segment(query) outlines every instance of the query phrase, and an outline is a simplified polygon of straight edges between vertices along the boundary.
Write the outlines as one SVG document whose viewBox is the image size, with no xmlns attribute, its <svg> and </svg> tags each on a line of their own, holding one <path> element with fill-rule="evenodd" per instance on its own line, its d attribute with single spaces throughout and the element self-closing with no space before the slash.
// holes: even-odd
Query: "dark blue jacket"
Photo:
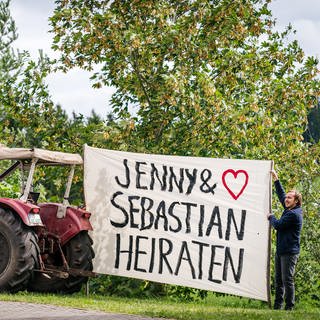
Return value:
<svg viewBox="0 0 320 320">
<path fill-rule="evenodd" d="M 285 206 L 285 200 L 286 194 L 279 180 L 274 182 L 276 190 L 277 195 L 285 210 L 284 210 L 280 219 L 278 221 L 273 215 L 269 218 L 272 225 L 277 231 L 277 244 L 276 246 L 277 254 L 281 255 L 286 254 L 299 254 L 300 250 L 300 235 L 302 227 L 303 217 L 302 213 L 302 209 L 299 205 L 291 209 L 287 209 Z"/>
</svg>

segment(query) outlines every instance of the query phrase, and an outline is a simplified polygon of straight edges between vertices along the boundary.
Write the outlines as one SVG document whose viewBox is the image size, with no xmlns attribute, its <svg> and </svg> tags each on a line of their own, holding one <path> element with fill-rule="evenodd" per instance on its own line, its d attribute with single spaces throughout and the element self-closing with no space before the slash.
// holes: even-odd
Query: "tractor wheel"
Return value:
<svg viewBox="0 0 320 320">
<path fill-rule="evenodd" d="M 73 268 L 81 270 L 92 271 L 93 267 L 92 264 L 92 260 L 94 257 L 94 252 L 92 248 L 92 240 L 86 231 L 83 231 L 78 234 L 63 246 L 63 249 L 65 256 L 70 268 Z M 52 293 L 58 293 L 71 294 L 80 291 L 83 283 L 87 281 L 87 277 L 70 275 L 67 279 L 63 279 L 52 276 L 49 276 L 45 274 L 38 273 L 29 285 L 29 289 L 32 291 Z M 62 262 L 58 262 L 55 266 L 59 266 Z"/>
<path fill-rule="evenodd" d="M 37 243 L 37 237 L 31 228 L 29 228 L 23 224 L 19 217 L 16 217 L 12 211 L 0 208 L 0 291 L 5 291 L 13 293 L 22 290 L 26 289 L 28 283 L 32 276 L 33 271 L 38 265 L 38 257 L 39 249 Z"/>
</svg>

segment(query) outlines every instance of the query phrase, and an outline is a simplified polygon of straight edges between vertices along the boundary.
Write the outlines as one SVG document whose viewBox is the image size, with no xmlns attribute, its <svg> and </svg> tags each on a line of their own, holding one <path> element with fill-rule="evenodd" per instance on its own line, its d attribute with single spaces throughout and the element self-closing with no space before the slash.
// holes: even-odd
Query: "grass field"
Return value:
<svg viewBox="0 0 320 320">
<path fill-rule="evenodd" d="M 48 304 L 51 304 L 68 307 L 96 310 L 115 313 L 135 314 L 152 317 L 160 317 L 169 319 L 198 320 L 213 319 L 217 320 L 240 319 L 291 319 L 316 320 L 320 319 L 320 310 L 302 304 L 298 304 L 295 310 L 291 312 L 270 310 L 265 302 L 230 296 L 218 296 L 211 294 L 204 300 L 193 302 L 184 302 L 165 299 L 130 299 L 114 297 L 92 295 L 88 296 L 80 294 L 70 296 L 37 294 L 26 292 L 21 292 L 13 295 L 7 294 L 0 294 L 0 301 L 13 301 Z"/>
</svg>

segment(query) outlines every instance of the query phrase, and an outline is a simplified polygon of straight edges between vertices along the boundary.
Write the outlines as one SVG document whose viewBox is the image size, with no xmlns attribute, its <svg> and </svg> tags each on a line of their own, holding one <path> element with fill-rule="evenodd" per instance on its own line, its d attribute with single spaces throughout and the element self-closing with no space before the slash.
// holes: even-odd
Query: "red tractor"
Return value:
<svg viewBox="0 0 320 320">
<path fill-rule="evenodd" d="M 92 261 L 94 254 L 92 247 L 92 241 L 88 233 L 92 228 L 89 219 L 91 214 L 83 208 L 71 206 L 68 201 L 75 168 L 76 165 L 82 165 L 83 161 L 80 155 L 60 152 L 49 151 L 41 149 L 9 148 L 0 146 L 0 160 L 13 160 L 11 166 L 0 175 L 0 182 L 17 169 L 21 170 L 22 191 L 20 199 L 0 198 L 0 291 L 15 292 L 26 289 L 34 291 L 60 293 L 73 293 L 79 291 L 90 275 L 94 276 L 92 269 Z M 70 171 L 62 203 L 38 203 L 39 193 L 32 191 L 32 182 L 35 170 L 39 166 L 70 166 Z"/>
</svg>

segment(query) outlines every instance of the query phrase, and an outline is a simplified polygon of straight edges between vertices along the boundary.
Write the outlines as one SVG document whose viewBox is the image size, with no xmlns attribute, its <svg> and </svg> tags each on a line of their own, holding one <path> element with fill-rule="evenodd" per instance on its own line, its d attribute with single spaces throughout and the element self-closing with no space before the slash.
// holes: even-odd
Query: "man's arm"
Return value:
<svg viewBox="0 0 320 320">
<path fill-rule="evenodd" d="M 295 215 L 292 212 L 288 211 L 278 220 L 276 219 L 274 215 L 269 215 L 269 217 L 268 217 L 274 229 L 279 230 L 284 230 L 291 227 L 293 225 L 297 223 L 297 219 Z"/>
<path fill-rule="evenodd" d="M 275 187 L 277 195 L 279 200 L 285 209 L 285 200 L 286 194 L 281 184 L 277 174 L 276 171 L 272 170 L 271 172 Z"/>
</svg>

